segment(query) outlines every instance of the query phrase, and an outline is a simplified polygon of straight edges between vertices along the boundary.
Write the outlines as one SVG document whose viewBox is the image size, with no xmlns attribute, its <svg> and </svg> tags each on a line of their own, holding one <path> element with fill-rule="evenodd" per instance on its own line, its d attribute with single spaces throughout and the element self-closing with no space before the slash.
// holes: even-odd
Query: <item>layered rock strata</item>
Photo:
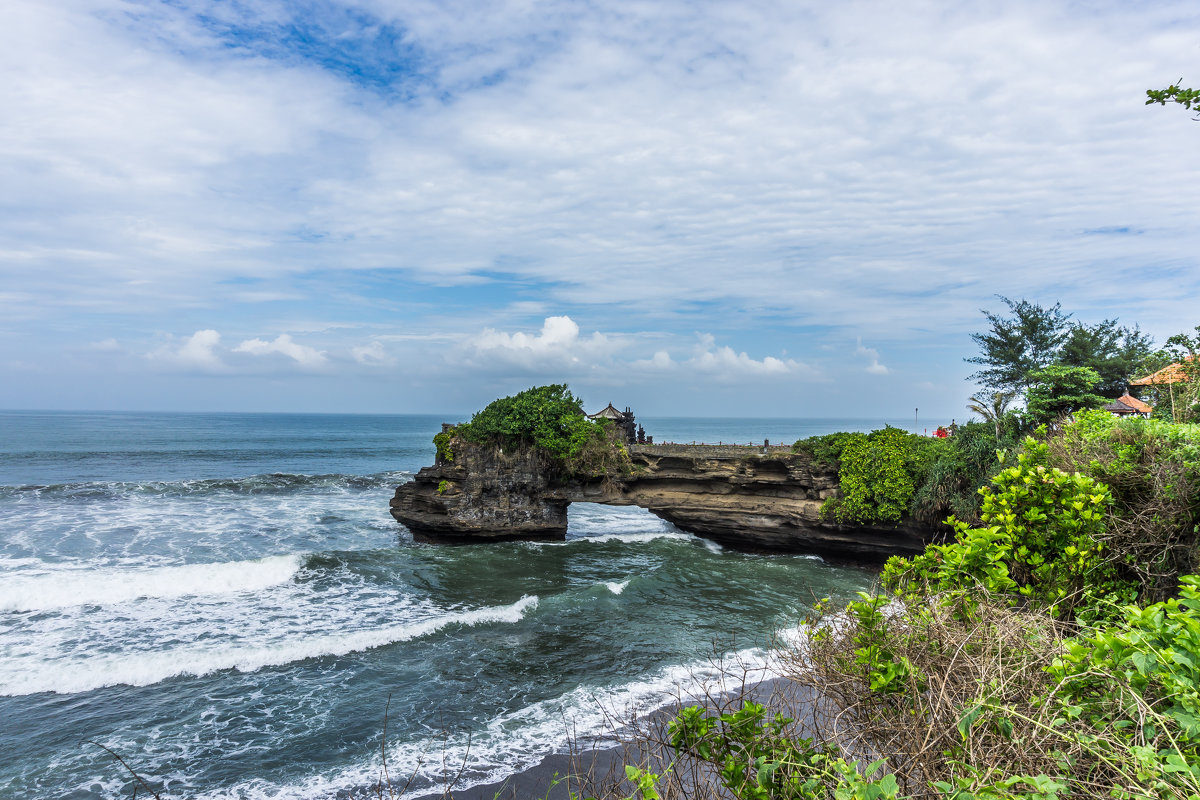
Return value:
<svg viewBox="0 0 1200 800">
<path fill-rule="evenodd" d="M 456 442 L 453 460 L 439 458 L 433 466 L 422 469 L 413 481 L 400 486 L 391 502 L 391 514 L 421 541 L 461 543 L 515 539 L 561 539 L 566 535 L 568 506 L 573 502 L 639 506 L 684 530 L 738 549 L 813 553 L 847 559 L 877 561 L 895 554 L 912 554 L 943 535 L 940 530 L 911 522 L 894 525 L 845 525 L 820 520 L 820 503 L 839 492 L 836 470 L 784 448 L 631 446 L 631 471 L 584 480 L 561 476 L 538 452 L 528 447 L 507 452 L 502 449 Z"/>
</svg>

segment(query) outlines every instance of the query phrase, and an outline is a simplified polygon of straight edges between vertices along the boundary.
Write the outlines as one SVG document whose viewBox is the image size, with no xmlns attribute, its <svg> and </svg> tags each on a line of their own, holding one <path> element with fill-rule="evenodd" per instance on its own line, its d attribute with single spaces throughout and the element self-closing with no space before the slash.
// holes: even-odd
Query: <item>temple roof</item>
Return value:
<svg viewBox="0 0 1200 800">
<path fill-rule="evenodd" d="M 609 419 L 619 421 L 624 420 L 626 416 L 623 412 L 617 410 L 610 402 L 607 407 L 594 414 L 588 415 L 589 419 Z"/>
</svg>

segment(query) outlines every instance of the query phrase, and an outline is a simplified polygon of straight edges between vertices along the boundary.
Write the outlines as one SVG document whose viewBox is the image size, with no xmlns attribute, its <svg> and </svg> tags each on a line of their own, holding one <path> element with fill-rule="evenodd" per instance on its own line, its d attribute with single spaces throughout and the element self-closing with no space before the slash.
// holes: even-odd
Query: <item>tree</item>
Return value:
<svg viewBox="0 0 1200 800">
<path fill-rule="evenodd" d="M 1030 384 L 1030 373 L 1048 366 L 1054 362 L 1059 349 L 1069 335 L 1070 314 L 1063 314 L 1059 302 L 1047 309 L 1026 300 L 1014 301 L 998 295 L 1012 313 L 1013 317 L 1005 317 L 980 309 L 988 320 L 990 331 L 983 333 L 975 333 L 970 336 L 980 347 L 980 355 L 964 359 L 969 363 L 981 365 L 982 369 L 968 377 L 990 389 L 1024 395 Z"/>
<path fill-rule="evenodd" d="M 985 421 L 991 422 L 995 425 L 996 438 L 998 442 L 1001 436 L 1000 425 L 1008 405 L 1016 396 L 1016 392 L 1008 392 L 998 391 L 991 394 L 989 400 L 985 401 L 976 396 L 970 397 L 967 408 L 972 411 L 981 415 Z"/>
<path fill-rule="evenodd" d="M 1101 380 L 1096 391 L 1110 398 L 1118 397 L 1127 390 L 1129 379 L 1144 370 L 1152 354 L 1152 339 L 1135 325 L 1132 329 L 1120 326 L 1115 318 L 1090 326 L 1077 323 L 1072 325 L 1057 355 L 1056 363 L 1074 367 L 1089 367 L 1099 374 Z"/>
<path fill-rule="evenodd" d="M 1095 391 L 1100 382 L 1100 376 L 1095 370 L 1088 367 L 1075 367 L 1058 364 L 1030 373 L 1029 377 L 1032 382 L 1027 397 L 1027 412 L 1034 424 L 1051 423 L 1063 416 L 1078 410 L 1102 407 L 1107 399 Z"/>
<path fill-rule="evenodd" d="M 1144 371 L 1153 359 L 1152 339 L 1135 325 L 1131 328 L 1119 325 L 1118 320 L 1109 319 L 1093 325 L 1071 321 L 1071 315 L 1063 313 L 1059 303 L 1044 307 L 1024 299 L 1016 301 L 1000 296 L 1011 312 L 1011 318 L 983 311 L 989 323 L 989 331 L 972 334 L 972 339 L 980 346 L 980 354 L 964 360 L 984 367 L 969 377 L 994 390 L 1025 397 L 1034 381 L 1032 374 L 1053 365 L 1095 370 L 1099 380 L 1092 390 L 1111 398 L 1119 396 L 1126 391 L 1129 378 Z"/>
</svg>

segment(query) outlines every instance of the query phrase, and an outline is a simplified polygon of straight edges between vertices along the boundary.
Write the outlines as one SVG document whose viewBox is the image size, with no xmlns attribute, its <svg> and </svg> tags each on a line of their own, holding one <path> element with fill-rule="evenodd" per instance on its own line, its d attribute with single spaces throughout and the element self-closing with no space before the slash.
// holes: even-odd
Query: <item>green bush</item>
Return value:
<svg viewBox="0 0 1200 800">
<path fill-rule="evenodd" d="M 911 511 L 914 518 L 927 524 L 942 522 L 949 516 L 968 522 L 977 522 L 981 498 L 979 492 L 1000 469 L 999 452 L 1015 451 L 1020 442 L 1017 420 L 1009 415 L 1000 424 L 1001 438 L 997 440 L 994 425 L 982 422 L 970 422 L 959 426 L 952 438 L 924 440 L 932 445 L 928 465 L 913 497 Z"/>
<path fill-rule="evenodd" d="M 789 732 L 794 720 L 778 714 L 770 715 L 762 704 L 746 701 L 737 711 L 715 714 L 695 705 L 682 709 L 668 727 L 669 742 L 676 752 L 713 764 L 717 769 L 717 778 L 729 795 L 740 800 L 825 800 L 892 800 L 897 797 L 898 787 L 895 777 L 882 770 L 883 760 L 861 767 L 858 761 L 846 761 L 833 746 L 817 748 L 811 739 L 796 737 Z"/>
<path fill-rule="evenodd" d="M 839 465 L 842 453 L 846 445 L 855 438 L 863 434 L 837 432 L 807 438 L 796 441 L 792 447 L 793 452 L 808 454 L 816 464 L 829 467 L 835 467 Z"/>
<path fill-rule="evenodd" d="M 863 524 L 900 522 L 906 514 L 925 524 L 938 524 L 951 515 L 963 520 L 977 520 L 980 489 L 998 469 L 997 451 L 1012 448 L 1017 443 L 1015 418 L 1005 420 L 1000 441 L 995 438 L 995 426 L 970 422 L 959 427 L 954 436 L 942 439 L 908 434 L 892 426 L 869 433 L 835 433 L 798 440 L 792 451 L 809 455 L 815 464 L 838 468 L 840 496 L 827 500 L 822 509 L 823 517 L 841 522 Z"/>
<path fill-rule="evenodd" d="M 915 489 L 912 471 L 920 463 L 919 452 L 909 440 L 914 437 L 898 429 L 890 427 L 867 434 L 849 434 L 841 452 L 839 473 L 840 497 L 828 498 L 822 509 L 822 513 L 844 523 L 899 523 L 907 511 Z"/>
<path fill-rule="evenodd" d="M 580 400 L 572 395 L 565 383 L 530 388 L 515 395 L 496 400 L 472 416 L 471 420 L 454 428 L 445 441 L 439 442 L 444 433 L 434 437 L 440 456 L 444 450 L 453 461 L 452 439 L 457 438 L 473 443 L 513 447 L 534 446 L 551 461 L 572 475 L 602 475 L 628 467 L 628 453 L 614 426 L 607 420 L 592 421 L 586 417 Z"/>
<path fill-rule="evenodd" d="M 1069 619 L 1079 611 L 1085 616 L 1108 612 L 1112 601 L 1130 599 L 1137 587 L 1119 576 L 1101 541 L 1112 499 L 1108 488 L 1090 477 L 1047 466 L 1049 446 L 1029 438 L 1015 464 L 1002 470 L 982 492 L 982 528 L 971 528 L 967 523 L 952 521 L 958 534 L 954 543 L 931 546 L 913 559 L 892 558 L 882 574 L 885 587 L 902 591 L 962 592 L 982 588 L 994 594 L 1009 596 L 1012 601 L 1046 609 L 1051 615 Z"/>
<path fill-rule="evenodd" d="M 1049 463 L 1061 469 L 1085 474 L 1109 488 L 1113 502 L 1102 540 L 1110 557 L 1123 573 L 1138 583 L 1143 602 L 1154 602 L 1173 595 L 1182 576 L 1200 571 L 1200 425 L 1174 424 L 1160 420 L 1135 418 L 1119 419 L 1102 411 L 1080 412 L 1058 435 L 1049 440 Z"/>
</svg>

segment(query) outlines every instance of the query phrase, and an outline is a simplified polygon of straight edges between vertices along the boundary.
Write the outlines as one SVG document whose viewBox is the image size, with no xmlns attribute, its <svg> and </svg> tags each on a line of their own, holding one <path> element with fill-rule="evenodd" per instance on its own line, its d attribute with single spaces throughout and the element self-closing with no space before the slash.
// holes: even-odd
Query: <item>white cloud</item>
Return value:
<svg viewBox="0 0 1200 800">
<path fill-rule="evenodd" d="M 225 371 L 227 367 L 215 350 L 220 345 L 221 336 L 216 330 L 210 329 L 197 330 L 180 345 L 165 344 L 146 355 L 150 360 L 175 366 L 213 372 Z"/>
<path fill-rule="evenodd" d="M 94 352 L 117 352 L 121 350 L 121 346 L 115 338 L 110 337 L 105 339 L 88 343 L 84 348 Z"/>
<path fill-rule="evenodd" d="M 855 351 L 855 355 L 860 358 L 866 359 L 869 363 L 865 370 L 869 374 L 882 375 L 889 374 L 890 370 L 880 362 L 880 356 L 877 350 L 873 348 L 864 347 L 861 337 L 857 339 L 857 346 Z"/>
<path fill-rule="evenodd" d="M 748 375 L 754 376 L 779 375 L 808 370 L 806 366 L 792 359 L 779 359 L 772 356 L 766 356 L 759 360 L 752 358 L 745 352 L 737 352 L 728 346 L 715 347 L 715 337 L 711 334 L 702 334 L 692 357 L 684 365 L 700 372 L 712 373 L 719 378 L 734 379 Z"/>
<path fill-rule="evenodd" d="M 281 334 L 274 340 L 270 342 L 257 338 L 243 341 L 233 351 L 258 356 L 278 354 L 288 357 L 303 367 L 312 368 L 323 366 L 327 360 L 324 354 L 313 347 L 302 345 L 294 341 L 289 334 Z"/>
<path fill-rule="evenodd" d="M 744 351 L 739 352 L 728 346 L 717 346 L 715 337 L 711 333 L 700 334 L 689 358 L 675 361 L 666 350 L 656 351 L 651 358 L 633 361 L 629 367 L 650 373 L 657 372 L 676 371 L 706 376 L 721 381 L 732 381 L 750 377 L 801 375 L 816 379 L 817 373 L 811 367 L 794 359 L 769 356 L 756 359 Z"/>
<path fill-rule="evenodd" d="M 377 339 L 365 345 L 351 347 L 351 354 L 357 363 L 367 366 L 384 366 L 394 363 L 394 359 L 387 353 L 382 342 Z"/>
<path fill-rule="evenodd" d="M 0 192 L 11 212 L 0 217 L 0 322 L 13 359 L 55 329 L 77 332 L 44 345 L 61 351 L 113 337 L 129 348 L 140 330 L 167 330 L 187 319 L 225 331 L 288 330 L 316 346 L 289 353 L 277 338 L 240 352 L 174 340 L 154 353 L 157 362 L 242 373 L 257 351 L 309 367 L 335 353 L 364 366 L 419 351 L 403 331 L 435 331 L 442 343 L 420 351 L 413 367 L 467 364 L 500 373 L 692 372 L 786 377 L 822 360 L 829 329 L 855 330 L 890 354 L 829 359 L 848 373 L 959 377 L 982 307 L 994 307 L 994 293 L 1062 305 L 1088 322 L 1116 315 L 1162 339 L 1192 325 L 1200 289 L 1199 162 L 1178 155 L 1194 151 L 1197 131 L 1182 108 L 1143 107 L 1144 90 L 1191 74 L 1200 13 L 1183 0 L 1088 7 L 1062 0 L 1016 0 L 1006 4 L 918 3 L 698 3 L 678 0 L 626 6 L 557 0 L 497 2 L 338 0 L 320 4 L 8 0 L 0 40 Z M 353 319 L 371 329 L 371 342 L 303 331 L 300 319 Z M 594 335 L 529 322 L 552 312 L 589 330 L 650 332 Z M 678 343 L 695 330 L 713 330 L 717 340 L 699 354 Z M 763 332 L 748 352 L 715 343 L 752 328 Z M 396 47 L 372 47 L 396 33 L 412 63 L 395 62 Z M 300 49 L 285 34 L 296 28 L 314 34 Z"/>
<path fill-rule="evenodd" d="M 622 348 L 622 343 L 597 331 L 589 337 L 581 337 L 579 326 L 568 316 L 545 317 L 541 330 L 533 334 L 520 331 L 509 333 L 488 328 L 464 341 L 461 350 L 473 364 L 490 367 L 505 366 L 532 369 L 558 369 L 583 370 L 609 362 L 614 354 Z"/>
</svg>

